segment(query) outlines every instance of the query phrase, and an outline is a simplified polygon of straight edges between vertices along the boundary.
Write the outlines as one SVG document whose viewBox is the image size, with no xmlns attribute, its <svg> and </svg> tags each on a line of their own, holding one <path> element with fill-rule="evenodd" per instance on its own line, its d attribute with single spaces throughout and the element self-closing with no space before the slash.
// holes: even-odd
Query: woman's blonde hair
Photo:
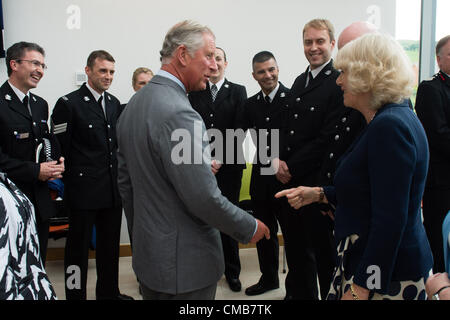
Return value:
<svg viewBox="0 0 450 320">
<path fill-rule="evenodd" d="M 376 110 L 388 103 L 400 103 L 405 99 L 410 97 L 414 81 L 414 75 L 411 63 L 405 52 L 398 42 L 394 40 L 391 36 L 376 33 L 374 34 L 367 34 L 347 44 L 339 51 L 334 65 L 336 69 L 344 71 L 347 75 L 349 90 L 354 94 L 370 92 L 371 96 L 371 108 Z"/>
</svg>

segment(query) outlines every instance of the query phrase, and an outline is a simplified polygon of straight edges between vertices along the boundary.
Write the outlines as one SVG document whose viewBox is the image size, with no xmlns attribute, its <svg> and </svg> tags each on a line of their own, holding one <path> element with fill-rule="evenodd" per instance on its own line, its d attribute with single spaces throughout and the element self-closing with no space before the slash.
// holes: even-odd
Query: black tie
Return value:
<svg viewBox="0 0 450 320">
<path fill-rule="evenodd" d="M 308 73 L 308 78 L 306 83 L 305 88 L 309 86 L 311 83 L 313 79 L 313 76 L 310 70 Z"/>
<path fill-rule="evenodd" d="M 29 111 L 29 112 L 31 116 L 31 111 L 28 104 L 29 100 L 29 97 L 26 95 L 23 100 L 22 102 L 26 109 Z"/>
<path fill-rule="evenodd" d="M 217 87 L 214 83 L 211 87 L 211 89 L 212 101 L 214 102 L 216 98 L 217 94 Z"/>
<path fill-rule="evenodd" d="M 271 100 L 269 96 L 268 95 L 265 97 L 265 101 L 269 104 L 271 103 Z"/>
<path fill-rule="evenodd" d="M 104 111 L 102 103 L 103 97 L 104 96 L 100 96 L 99 100 L 98 98 L 98 103 L 100 107 L 103 114 L 105 115 L 105 111 Z"/>
</svg>

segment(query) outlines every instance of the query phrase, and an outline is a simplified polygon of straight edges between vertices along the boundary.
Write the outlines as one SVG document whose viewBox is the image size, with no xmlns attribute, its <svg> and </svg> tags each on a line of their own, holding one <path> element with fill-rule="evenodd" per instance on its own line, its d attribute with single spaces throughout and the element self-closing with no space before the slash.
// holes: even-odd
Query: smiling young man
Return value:
<svg viewBox="0 0 450 320">
<path fill-rule="evenodd" d="M 322 161 L 328 146 L 333 140 L 340 140 L 340 136 L 331 137 L 339 120 L 338 116 L 343 111 L 342 94 L 335 81 L 339 74 L 333 67 L 331 56 L 335 46 L 334 27 L 327 19 L 314 19 L 306 24 L 303 29 L 303 39 L 304 53 L 309 65 L 304 73 L 297 77 L 291 89 L 291 96 L 284 148 L 281 153 L 280 168 L 276 176 L 285 187 L 302 185 L 311 186 L 316 184 Z M 332 221 L 330 217 L 321 215 L 317 207 L 307 207 L 294 211 L 285 203 L 288 231 L 286 251 L 289 270 L 286 282 L 286 297 L 294 299 L 318 299 L 317 274 L 319 279 L 321 298 L 325 299 L 331 281 L 334 265 L 334 253 L 332 235 Z"/>
<path fill-rule="evenodd" d="M 96 228 L 96 256 L 97 276 L 96 299 L 131 300 L 128 296 L 120 294 L 118 286 L 118 273 L 119 249 L 122 209 L 117 183 L 117 156 L 116 124 L 121 106 L 119 100 L 107 92 L 113 80 L 115 71 L 115 61 L 107 51 L 99 50 L 89 54 L 85 70 L 88 80 L 79 89 L 60 98 L 57 102 L 52 114 L 54 131 L 61 145 L 62 151 L 67 160 L 67 173 L 64 177 L 66 203 L 70 208 L 69 223 L 70 227 L 65 249 L 65 267 L 66 299 L 85 300 L 89 247 L 94 223 Z M 74 285 L 73 280 L 76 276 L 81 277 L 80 285 Z"/>
<path fill-rule="evenodd" d="M 49 225 L 49 218 L 56 214 L 54 206 L 51 201 L 47 180 L 51 179 L 60 178 L 64 170 L 64 160 L 59 157 L 59 149 L 55 140 L 48 127 L 48 105 L 45 100 L 30 92 L 31 89 L 36 88 L 44 74 L 46 67 L 44 60 L 45 53 L 42 47 L 34 43 L 20 42 L 13 45 L 7 50 L 6 62 L 9 79 L 0 88 L 0 171 L 7 173 L 9 179 L 13 180 L 20 190 L 26 194 L 35 207 L 36 218 L 41 258 L 45 264 Z M 39 145 L 45 141 L 52 143 L 52 161 L 36 161 Z"/>
<path fill-rule="evenodd" d="M 282 184 L 276 179 L 275 175 L 265 175 L 263 170 L 271 166 L 264 162 L 259 153 L 263 152 L 272 158 L 277 149 L 272 143 L 272 135 L 276 130 L 281 136 L 287 113 L 287 106 L 289 99 L 289 89 L 278 81 L 279 69 L 277 62 L 273 54 L 268 51 L 261 51 L 254 56 L 252 62 L 252 76 L 259 84 L 261 91 L 249 98 L 244 106 L 244 128 L 265 131 L 269 138 L 266 145 L 259 144 L 264 140 L 257 134 L 254 141 L 256 147 L 257 161 L 253 164 L 252 169 L 250 192 L 253 212 L 255 216 L 267 225 L 271 235 L 270 239 L 263 239 L 257 243 L 258 258 L 261 274 L 259 281 L 246 289 L 245 293 L 250 296 L 260 295 L 270 290 L 279 288 L 279 279 L 278 275 L 279 263 L 278 223 L 279 221 L 284 236 L 286 231 L 279 201 L 273 197 L 281 188 Z"/>
<path fill-rule="evenodd" d="M 242 147 L 237 145 L 234 139 L 227 139 L 226 132 L 227 129 L 235 130 L 239 128 L 239 123 L 244 103 L 247 98 L 246 90 L 244 86 L 231 82 L 225 78 L 225 73 L 228 63 L 225 52 L 222 48 L 216 47 L 214 56 L 217 68 L 211 75 L 206 89 L 189 93 L 189 99 L 192 106 L 200 115 L 205 123 L 206 129 L 216 129 L 220 131 L 224 140 L 223 148 L 220 159 L 216 159 L 216 153 L 211 155 L 217 160 L 212 168 L 215 174 L 219 188 L 224 196 L 234 204 L 238 206 L 241 184 L 242 174 L 245 164 L 237 163 L 236 156 Z M 231 290 L 237 292 L 241 290 L 241 283 L 239 279 L 241 267 L 240 263 L 238 242 L 224 233 L 221 233 L 222 246 L 224 251 L 225 267 L 225 276 Z M 227 162 L 227 153 L 232 150 L 234 153 L 233 161 Z M 210 143 L 214 138 L 210 137 Z"/>
</svg>

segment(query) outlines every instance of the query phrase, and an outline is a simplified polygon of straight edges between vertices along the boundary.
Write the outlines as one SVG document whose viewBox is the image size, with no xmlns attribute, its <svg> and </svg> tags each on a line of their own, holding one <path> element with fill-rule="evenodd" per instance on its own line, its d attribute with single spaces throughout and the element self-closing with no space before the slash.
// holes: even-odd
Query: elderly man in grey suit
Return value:
<svg viewBox="0 0 450 320">
<path fill-rule="evenodd" d="M 212 172 L 210 159 L 205 161 L 209 154 L 208 139 L 204 139 L 206 129 L 200 116 L 191 106 L 187 97 L 188 92 L 204 89 L 211 73 L 217 69 L 214 57 L 215 47 L 215 37 L 210 29 L 190 21 L 184 21 L 172 27 L 166 35 L 161 52 L 162 68 L 150 83 L 133 96 L 120 118 L 118 128 L 119 187 L 127 220 L 131 227 L 133 247 L 133 268 L 139 280 L 144 299 L 214 299 L 218 281 L 224 273 L 224 263 L 219 230 L 243 243 L 256 242 L 264 236 L 269 238 L 269 231 L 265 225 L 234 205 L 222 196 Z M 178 149 L 184 145 L 183 150 Z"/>
</svg>

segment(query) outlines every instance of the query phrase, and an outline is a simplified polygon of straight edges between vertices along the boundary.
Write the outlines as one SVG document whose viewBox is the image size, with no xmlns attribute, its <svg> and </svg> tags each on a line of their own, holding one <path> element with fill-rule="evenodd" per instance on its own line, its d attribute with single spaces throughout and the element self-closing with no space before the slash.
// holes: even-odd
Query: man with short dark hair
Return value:
<svg viewBox="0 0 450 320">
<path fill-rule="evenodd" d="M 79 89 L 60 98 L 57 102 L 52 114 L 54 129 L 67 160 L 67 173 L 63 179 L 65 186 L 65 200 L 69 207 L 69 230 L 65 251 L 65 269 L 66 299 L 71 300 L 85 300 L 88 262 L 88 253 L 94 224 L 96 228 L 96 257 L 97 275 L 96 298 L 100 300 L 132 300 L 128 296 L 120 294 L 118 284 L 120 231 L 121 227 L 122 209 L 117 183 L 117 156 L 116 124 L 120 111 L 120 101 L 106 91 L 111 85 L 115 70 L 113 57 L 107 51 L 97 50 L 89 55 L 85 69 L 88 79 Z"/>
<path fill-rule="evenodd" d="M 41 258 L 45 265 L 49 228 L 49 219 L 56 214 L 56 208 L 52 202 L 47 181 L 52 179 L 61 178 L 64 171 L 64 159 L 60 157 L 59 145 L 53 135 L 49 130 L 47 122 L 48 118 L 48 105 L 45 100 L 30 92 L 30 89 L 36 88 L 43 75 L 46 68 L 44 61 L 45 52 L 42 47 L 34 43 L 20 42 L 8 47 L 6 59 L 8 79 L 0 89 L 0 170 L 5 172 L 8 176 L 31 201 L 35 207 L 37 228 Z"/>
<path fill-rule="evenodd" d="M 423 212 L 424 224 L 433 254 L 434 260 L 433 272 L 436 273 L 445 271 L 445 264 L 443 254 L 443 248 L 442 225 L 447 213 L 450 209 L 450 34 L 440 40 L 436 46 L 436 58 L 440 71 L 430 80 L 422 81 L 418 88 L 416 99 L 416 112 L 423 125 L 426 132 L 429 144 L 430 154 L 430 161 L 426 185 L 423 198 Z"/>
<path fill-rule="evenodd" d="M 241 186 L 242 172 L 245 167 L 244 163 L 238 163 L 237 158 L 239 152 L 242 152 L 242 145 L 237 145 L 233 135 L 230 139 L 226 134 L 227 129 L 235 130 L 239 128 L 239 118 L 242 114 L 243 106 L 247 97 L 246 90 L 244 86 L 231 82 L 225 78 L 225 73 L 228 63 L 225 52 L 222 48 L 216 47 L 214 55 L 217 66 L 217 70 L 212 73 L 208 82 L 206 89 L 201 91 L 196 91 L 189 93 L 189 99 L 192 106 L 201 116 L 207 129 L 214 129 L 219 130 L 223 138 L 223 147 L 220 154 L 221 158 L 217 158 L 218 155 L 212 149 L 212 156 L 216 164 L 211 168 L 215 174 L 219 188 L 224 196 L 234 204 L 238 206 Z M 241 284 L 239 277 L 241 268 L 238 242 L 222 232 L 221 237 L 225 263 L 225 278 L 231 290 L 237 292 L 241 290 Z M 228 163 L 227 158 L 228 151 L 234 153 L 234 157 Z M 213 133 L 210 137 L 210 144 L 215 140 Z"/>
<path fill-rule="evenodd" d="M 250 188 L 251 202 L 254 215 L 268 226 L 271 235 L 270 239 L 263 239 L 257 243 L 257 249 L 261 275 L 259 281 L 246 289 L 245 293 L 251 297 L 280 287 L 278 274 L 279 262 L 278 221 L 284 233 L 285 227 L 279 200 L 273 197 L 281 189 L 282 185 L 276 178 L 273 172 L 263 172 L 270 168 L 270 163 L 265 163 L 259 154 L 262 152 L 269 157 L 278 157 L 275 152 L 279 151 L 280 144 L 279 140 L 272 141 L 272 134 L 275 138 L 283 135 L 283 129 L 287 114 L 287 105 L 289 97 L 289 89 L 278 81 L 279 68 L 273 53 L 266 51 L 261 51 L 252 58 L 252 75 L 262 90 L 248 99 L 244 108 L 245 129 L 256 130 L 257 135 L 252 136 L 256 149 L 256 160 L 253 164 Z M 264 139 L 266 134 L 267 139 L 263 144 Z M 277 147 L 272 142 L 278 143 Z M 263 138 L 259 135 L 263 132 Z"/>
</svg>

